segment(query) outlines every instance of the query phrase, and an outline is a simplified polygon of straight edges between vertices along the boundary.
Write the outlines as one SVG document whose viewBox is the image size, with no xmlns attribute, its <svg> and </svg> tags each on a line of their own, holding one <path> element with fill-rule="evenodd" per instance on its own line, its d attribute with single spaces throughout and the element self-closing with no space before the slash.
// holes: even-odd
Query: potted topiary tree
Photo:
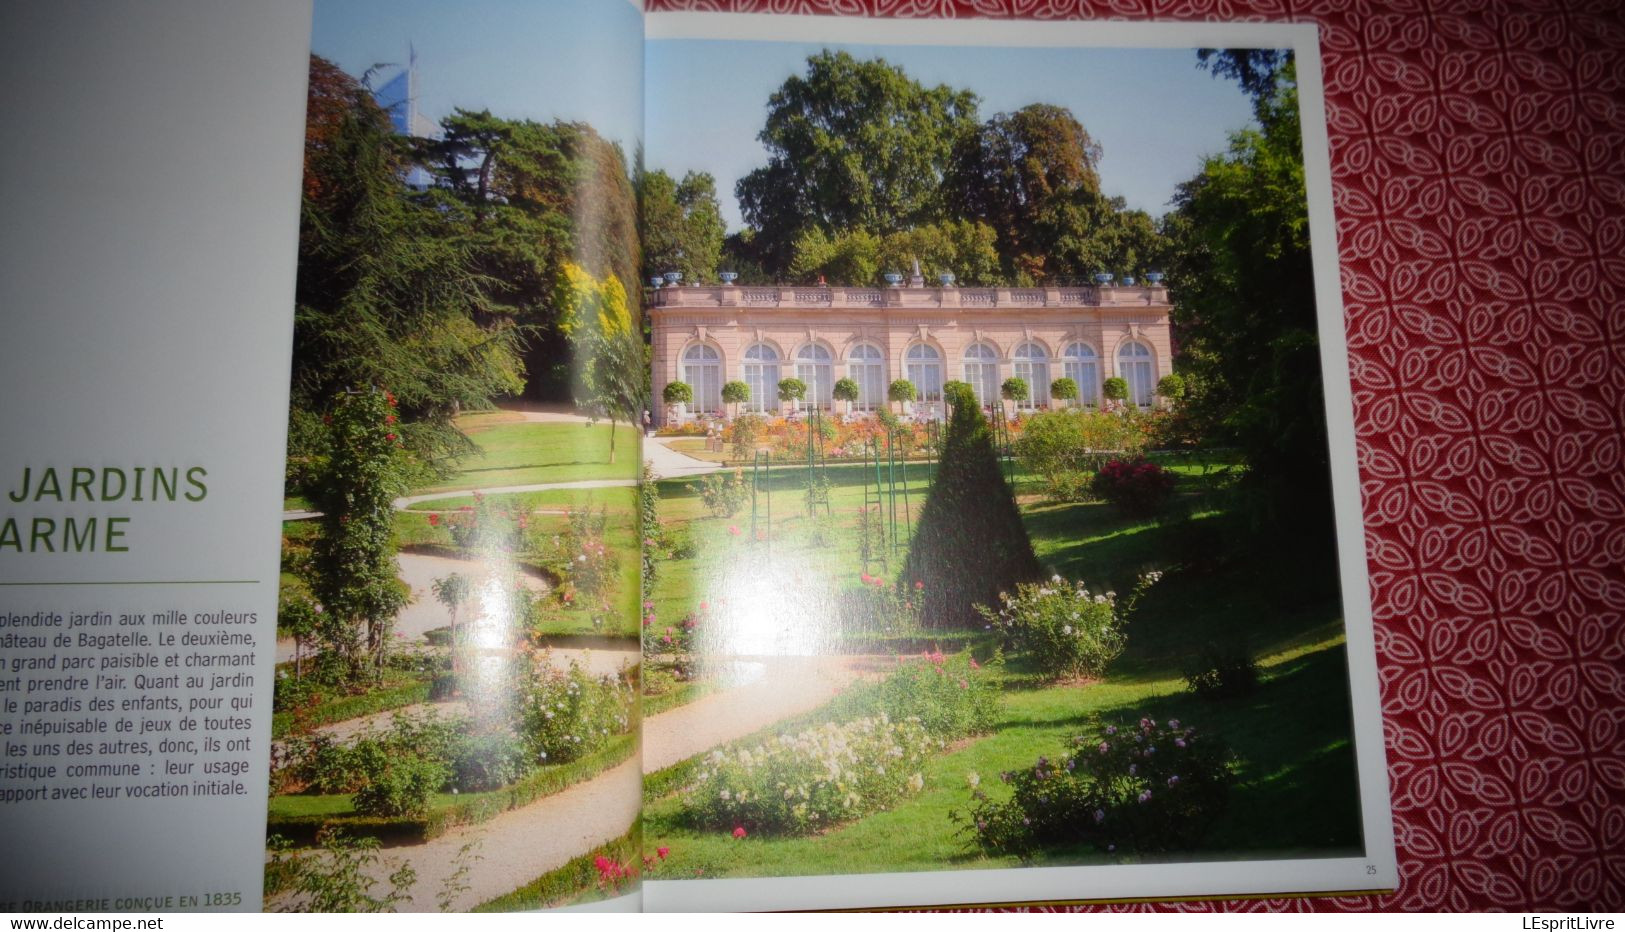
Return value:
<svg viewBox="0 0 1625 932">
<path fill-rule="evenodd" d="M 1020 377 L 1012 377 L 1005 380 L 1001 386 L 1001 397 L 1008 402 L 1016 402 L 1019 409 L 1020 403 L 1026 401 L 1030 396 L 1029 388 L 1026 380 Z"/>
<path fill-rule="evenodd" d="M 846 413 L 851 414 L 853 405 L 859 400 L 860 390 L 858 384 L 852 378 L 841 378 L 835 382 L 832 388 L 832 395 L 835 399 L 846 403 Z"/>
<path fill-rule="evenodd" d="M 677 421 L 683 420 L 686 414 L 686 406 L 693 401 L 692 388 L 686 383 L 679 381 L 674 381 L 667 384 L 664 388 L 662 394 L 663 399 L 671 410 L 670 418 Z"/>
<path fill-rule="evenodd" d="M 790 377 L 781 380 L 778 384 L 778 398 L 783 403 L 794 403 L 804 400 L 807 387 L 803 381 L 797 378 Z"/>
<path fill-rule="evenodd" d="M 734 380 L 726 383 L 721 387 L 721 401 L 732 406 L 729 413 L 730 419 L 737 417 L 737 406 L 747 402 L 751 399 L 749 385 L 742 381 Z"/>
<path fill-rule="evenodd" d="M 888 400 L 901 406 L 901 413 L 908 413 L 908 405 L 916 399 L 917 395 L 916 389 L 913 383 L 905 378 L 892 381 L 888 388 Z"/>
<path fill-rule="evenodd" d="M 1186 393 L 1186 383 L 1182 376 L 1176 373 L 1170 373 L 1159 380 L 1156 389 L 1156 394 L 1170 404 L 1175 403 L 1184 397 Z"/>
<path fill-rule="evenodd" d="M 1116 376 L 1105 379 L 1102 385 L 1102 396 L 1109 406 L 1121 407 L 1128 396 L 1128 385 L 1125 379 Z"/>
<path fill-rule="evenodd" d="M 1051 397 L 1061 402 L 1075 402 L 1079 394 L 1079 389 L 1077 383 L 1069 377 L 1062 377 L 1054 380 L 1051 384 L 1050 389 Z"/>
</svg>

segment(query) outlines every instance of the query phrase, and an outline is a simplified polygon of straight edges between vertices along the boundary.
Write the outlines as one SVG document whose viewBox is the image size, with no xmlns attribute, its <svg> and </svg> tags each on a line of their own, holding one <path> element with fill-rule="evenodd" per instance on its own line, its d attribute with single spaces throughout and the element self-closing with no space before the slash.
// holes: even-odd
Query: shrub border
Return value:
<svg viewBox="0 0 1625 932">
<path fill-rule="evenodd" d="M 615 736 L 606 746 L 593 754 L 571 763 L 544 768 L 506 787 L 483 794 L 478 799 L 437 807 L 421 818 L 398 819 L 353 815 L 267 816 L 267 834 L 279 834 L 308 846 L 321 829 L 330 825 L 340 826 L 353 836 L 370 836 L 385 841 L 423 842 L 431 840 L 458 826 L 481 823 L 592 778 L 632 757 L 639 745 L 634 734 Z"/>
</svg>

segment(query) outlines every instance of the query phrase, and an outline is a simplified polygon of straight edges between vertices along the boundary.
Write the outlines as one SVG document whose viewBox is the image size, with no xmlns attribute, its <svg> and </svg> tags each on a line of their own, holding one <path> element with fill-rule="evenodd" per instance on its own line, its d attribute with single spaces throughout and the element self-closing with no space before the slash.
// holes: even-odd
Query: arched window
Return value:
<svg viewBox="0 0 1625 932">
<path fill-rule="evenodd" d="M 706 412 L 718 412 L 722 407 L 720 392 L 722 367 L 720 353 L 713 347 L 703 344 L 696 344 L 685 351 L 682 361 L 682 380 L 690 386 L 693 392 L 696 410 Z"/>
<path fill-rule="evenodd" d="M 1026 382 L 1029 390 L 1027 400 L 1020 403 L 1020 407 L 1027 409 L 1046 408 L 1049 403 L 1049 371 L 1048 354 L 1042 346 L 1029 342 L 1018 346 L 1014 353 L 1014 375 Z"/>
<path fill-rule="evenodd" d="M 864 410 L 872 410 L 882 407 L 886 400 L 886 386 L 884 356 L 880 349 L 870 344 L 860 344 L 853 347 L 849 353 L 847 367 L 848 375 L 859 387 L 859 397 L 854 407 Z"/>
<path fill-rule="evenodd" d="M 964 379 L 972 388 L 979 405 L 986 407 L 994 403 L 999 397 L 1000 386 L 998 356 L 997 350 L 986 344 L 976 343 L 967 347 L 964 353 Z"/>
<path fill-rule="evenodd" d="M 1099 369 L 1095 352 L 1089 345 L 1079 342 L 1075 342 L 1067 345 L 1063 352 L 1063 362 L 1064 376 L 1073 380 L 1078 388 L 1078 404 L 1093 406 L 1098 405 L 1099 391 Z"/>
<path fill-rule="evenodd" d="M 1128 385 L 1128 402 L 1141 407 L 1148 407 L 1152 402 L 1154 379 L 1154 365 L 1151 351 L 1141 343 L 1130 341 L 1123 344 L 1119 349 L 1117 357 L 1117 368 L 1119 376 L 1125 379 Z"/>
<path fill-rule="evenodd" d="M 765 344 L 754 344 L 744 352 L 744 379 L 749 389 L 749 399 L 747 403 L 749 410 L 758 412 L 779 411 L 778 388 L 780 367 L 778 353 L 772 346 Z"/>
<path fill-rule="evenodd" d="M 943 379 L 942 375 L 941 356 L 935 348 L 927 344 L 919 343 L 909 348 L 905 355 L 905 377 L 914 384 L 919 400 L 923 402 L 940 402 Z"/>
<path fill-rule="evenodd" d="M 796 353 L 796 377 L 806 384 L 807 388 L 802 405 L 803 410 L 816 406 L 827 410 L 832 405 L 832 355 L 828 349 L 816 343 L 808 343 Z"/>
</svg>

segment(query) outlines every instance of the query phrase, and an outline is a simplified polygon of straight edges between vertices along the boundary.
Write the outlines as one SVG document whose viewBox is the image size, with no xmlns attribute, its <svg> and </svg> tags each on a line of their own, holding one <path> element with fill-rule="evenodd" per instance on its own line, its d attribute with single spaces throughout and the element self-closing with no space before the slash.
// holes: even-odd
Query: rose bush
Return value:
<svg viewBox="0 0 1625 932">
<path fill-rule="evenodd" d="M 1016 646 L 1028 653 L 1042 674 L 1053 679 L 1076 676 L 1098 676 L 1121 652 L 1125 644 L 1124 624 L 1144 591 L 1160 579 L 1160 573 L 1153 572 L 1143 575 L 1128 599 L 1119 604 L 1115 592 L 1091 593 L 1081 581 L 1075 584 L 1055 575 L 1047 584 L 1021 583 L 1014 596 L 1001 592 L 1002 604 L 996 609 L 981 605 L 975 606 L 993 630 L 1004 633 Z"/>
<path fill-rule="evenodd" d="M 1174 489 L 1174 475 L 1157 464 L 1143 458 L 1111 460 L 1101 467 L 1091 484 L 1092 493 L 1115 506 L 1126 515 L 1141 517 L 1155 514 L 1167 501 Z"/>
<path fill-rule="evenodd" d="M 928 756 L 943 746 L 916 718 L 899 722 L 880 715 L 841 724 L 831 723 L 748 747 L 715 750 L 705 757 L 693 782 L 683 791 L 685 817 L 697 827 L 750 834 L 789 835 L 805 834 L 888 807 L 925 787 L 921 770 Z"/>
<path fill-rule="evenodd" d="M 1223 808 L 1233 779 L 1229 752 L 1222 742 L 1174 719 L 1162 723 L 1143 717 L 1135 726 L 1107 725 L 1073 740 L 1071 748 L 1054 760 L 1041 756 L 1031 768 L 1001 774 L 1001 779 L 1012 788 L 1010 798 L 997 801 L 979 787 L 972 792 L 975 803 L 968 816 L 953 815 L 984 851 L 1027 859 L 1045 847 L 1088 843 L 1107 853 L 1148 853 L 1187 850 L 1195 846 Z"/>
</svg>

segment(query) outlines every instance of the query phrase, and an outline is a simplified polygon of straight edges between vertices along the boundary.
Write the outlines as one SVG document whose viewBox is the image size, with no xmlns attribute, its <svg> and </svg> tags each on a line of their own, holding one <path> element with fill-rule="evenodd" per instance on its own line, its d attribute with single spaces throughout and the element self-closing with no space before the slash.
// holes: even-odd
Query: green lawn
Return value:
<svg viewBox="0 0 1625 932">
<path fill-rule="evenodd" d="M 736 876 L 1012 866 L 1013 860 L 990 860 L 975 850 L 947 813 L 970 808 L 967 772 L 977 772 L 990 795 L 1001 798 L 1000 771 L 1030 766 L 1040 754 L 1054 758 L 1094 721 L 1178 718 L 1222 738 L 1238 756 L 1236 790 L 1197 857 L 1344 856 L 1361 845 L 1340 602 L 1331 552 L 1313 542 L 1277 542 L 1268 549 L 1226 505 L 1227 475 L 1188 458 L 1170 464 L 1178 476 L 1178 505 L 1164 521 L 1124 518 L 1104 504 L 1047 504 L 1037 500 L 1038 477 L 1016 475 L 1025 521 L 1041 563 L 1051 572 L 1125 594 L 1140 573 L 1152 569 L 1171 571 L 1146 597 L 1128 625 L 1128 648 L 1102 683 L 1039 688 L 1019 655 L 1007 667 L 1002 719 L 994 732 L 930 761 L 925 792 L 896 808 L 809 838 L 736 840 L 724 834 L 697 831 L 684 824 L 674 788 L 683 782 L 682 766 L 652 777 L 644 827 L 649 845 L 669 845 L 673 853 L 659 877 Z M 860 586 L 856 513 L 863 500 L 862 467 L 831 466 L 832 522 L 807 519 L 800 499 L 805 477 L 799 470 L 777 470 L 771 475 L 772 521 L 760 510 L 757 526 L 770 529 L 775 556 Z M 666 563 L 653 595 L 662 624 L 675 622 L 692 609 L 740 552 L 750 510 L 730 518 L 710 518 L 686 479 L 661 482 L 663 523 L 685 524 L 698 546 L 696 557 Z M 1263 664 L 1263 686 L 1251 697 L 1221 701 L 1201 700 L 1185 690 L 1182 674 L 1205 645 L 1244 644 Z M 1092 850 L 1057 850 L 1038 859 L 1043 864 L 1099 863 L 1108 856 Z M 930 475 L 926 464 L 909 465 L 910 514 L 917 514 Z M 776 733 L 803 727 L 810 717 L 771 728 Z"/>
<path fill-rule="evenodd" d="M 510 422 L 501 415 L 478 415 L 458 420 L 471 440 L 479 446 L 480 452 L 459 462 L 457 472 L 446 480 L 414 490 L 414 494 L 594 479 L 635 479 L 639 470 L 638 442 L 640 431 L 632 425 L 618 424 L 614 432 L 615 462 L 610 462 L 611 429 L 607 421 L 598 424 Z"/>
<path fill-rule="evenodd" d="M 925 791 L 896 808 L 809 838 L 733 838 L 724 833 L 696 831 L 682 822 L 680 796 L 674 794 L 645 807 L 645 841 L 651 846 L 670 846 L 672 855 L 658 876 L 673 878 L 899 871 L 1018 866 L 1014 858 L 989 858 L 976 851 L 948 815 L 972 805 L 967 774 L 977 772 L 990 795 L 1001 799 L 999 772 L 1029 766 L 1041 754 L 1056 759 L 1070 738 L 1088 728 L 1092 720 L 1133 721 L 1140 716 L 1175 717 L 1223 738 L 1241 760 L 1230 802 L 1196 858 L 1315 856 L 1345 856 L 1360 848 L 1359 813 L 1346 698 L 1325 684 L 1346 678 L 1341 642 L 1326 642 L 1270 656 L 1263 688 L 1247 699 L 1208 703 L 1185 693 L 1179 680 L 1008 691 L 996 732 L 928 762 Z M 1126 859 L 1088 849 L 1051 851 L 1035 862 L 1044 865 L 1100 863 Z"/>
<path fill-rule="evenodd" d="M 594 628 L 588 609 L 550 606 L 541 633 L 557 635 L 585 635 L 608 634 L 635 638 L 639 631 L 641 551 L 637 531 L 636 488 L 622 487 L 547 490 L 487 496 L 488 504 L 497 510 L 523 511 L 531 516 L 527 519 L 537 538 L 555 534 L 568 526 L 568 511 L 604 509 L 606 516 L 605 541 L 617 556 L 619 576 L 612 602 L 619 608 L 620 627 L 607 631 Z M 455 497 L 420 503 L 396 515 L 396 541 L 401 545 L 453 548 L 455 544 L 445 523 L 429 525 L 429 513 L 455 511 L 471 503 L 468 499 Z M 551 572 L 550 568 L 521 554 L 520 560 Z"/>
</svg>

